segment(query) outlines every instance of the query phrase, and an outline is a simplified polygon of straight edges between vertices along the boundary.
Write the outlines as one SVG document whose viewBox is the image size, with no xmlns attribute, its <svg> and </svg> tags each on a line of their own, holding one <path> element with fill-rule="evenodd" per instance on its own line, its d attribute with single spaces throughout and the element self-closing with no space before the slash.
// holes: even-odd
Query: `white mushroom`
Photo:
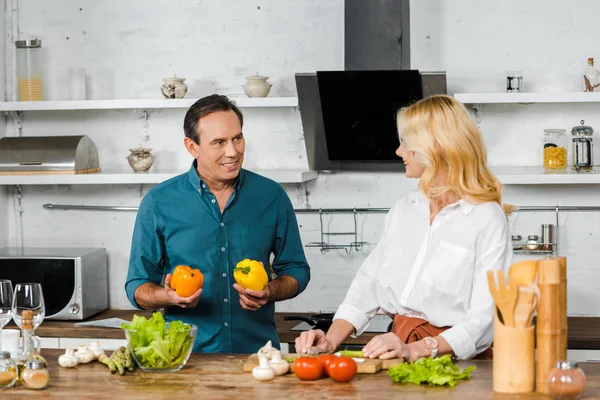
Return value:
<svg viewBox="0 0 600 400">
<path fill-rule="evenodd" d="M 78 359 L 74 354 L 74 349 L 70 348 L 67 348 L 65 354 L 59 356 L 58 361 L 59 365 L 62 367 L 66 368 L 70 368 L 75 367 L 78 363 Z"/>
<path fill-rule="evenodd" d="M 258 359 L 259 357 L 259 366 L 253 368 L 252 373 L 254 378 L 260 381 L 265 381 L 272 380 L 275 376 L 275 371 L 269 365 L 268 359 L 265 355 L 261 354 L 259 349 Z"/>
<path fill-rule="evenodd" d="M 85 345 L 79 345 L 77 350 L 74 354 L 77 358 L 79 364 L 88 363 L 94 360 L 94 353 L 88 349 Z"/>
<path fill-rule="evenodd" d="M 90 343 L 89 349 L 94 355 L 94 359 L 97 360 L 101 355 L 105 354 L 104 350 L 100 348 L 98 339 Z"/>
<path fill-rule="evenodd" d="M 281 352 L 276 349 L 271 349 L 271 360 L 269 361 L 269 365 L 274 371 L 276 376 L 285 375 L 289 370 L 289 363 L 281 358 Z"/>
</svg>

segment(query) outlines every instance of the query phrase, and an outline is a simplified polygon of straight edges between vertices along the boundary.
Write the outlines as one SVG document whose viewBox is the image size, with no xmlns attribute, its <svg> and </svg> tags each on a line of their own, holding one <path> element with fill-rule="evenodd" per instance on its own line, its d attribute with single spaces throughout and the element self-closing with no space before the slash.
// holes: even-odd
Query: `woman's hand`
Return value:
<svg viewBox="0 0 600 400">
<path fill-rule="evenodd" d="M 326 338 L 325 333 L 321 330 L 312 330 L 312 329 L 301 333 L 301 335 L 295 339 L 296 352 L 300 354 L 306 353 L 312 348 L 317 350 L 322 353 L 331 353 L 335 351 L 335 345 Z"/>
<path fill-rule="evenodd" d="M 385 334 L 375 336 L 363 349 L 364 357 L 371 358 L 389 359 L 394 358 L 403 358 L 408 361 L 411 361 L 411 353 L 409 345 L 401 341 L 395 334 L 390 332 Z"/>
</svg>

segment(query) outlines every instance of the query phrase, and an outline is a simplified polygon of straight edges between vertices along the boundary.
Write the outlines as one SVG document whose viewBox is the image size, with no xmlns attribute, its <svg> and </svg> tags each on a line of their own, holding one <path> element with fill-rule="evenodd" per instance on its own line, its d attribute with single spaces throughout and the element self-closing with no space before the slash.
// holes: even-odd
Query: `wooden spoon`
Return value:
<svg viewBox="0 0 600 400">
<path fill-rule="evenodd" d="M 517 286 L 526 286 L 530 284 L 535 282 L 535 280 L 537 269 L 537 261 L 533 260 L 525 260 L 512 264 L 509 270 L 509 279 L 513 281 Z"/>
<path fill-rule="evenodd" d="M 523 329 L 529 328 L 531 325 L 531 321 L 534 313 L 539 303 L 540 293 L 539 289 L 536 284 L 533 283 L 526 286 L 518 286 L 518 294 L 514 312 L 514 319 L 515 327 Z"/>
<path fill-rule="evenodd" d="M 506 326 L 514 327 L 514 314 L 518 293 L 517 287 L 511 280 L 510 285 L 505 282 L 504 271 L 500 270 L 497 271 L 498 283 L 496 284 L 494 270 L 488 270 L 488 281 L 490 292 L 494 300 L 497 307 L 502 315 L 505 327 Z"/>
</svg>

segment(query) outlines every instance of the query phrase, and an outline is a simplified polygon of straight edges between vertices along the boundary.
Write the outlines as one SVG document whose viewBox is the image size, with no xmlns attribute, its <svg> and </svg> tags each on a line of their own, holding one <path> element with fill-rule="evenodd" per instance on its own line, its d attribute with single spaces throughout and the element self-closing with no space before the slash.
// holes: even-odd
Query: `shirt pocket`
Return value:
<svg viewBox="0 0 600 400">
<path fill-rule="evenodd" d="M 454 295 L 458 294 L 465 289 L 465 283 L 471 281 L 475 258 L 475 253 L 468 249 L 458 245 L 444 241 L 441 241 L 435 252 L 426 264 L 421 276 L 421 280 L 431 287 L 443 293 Z"/>
</svg>

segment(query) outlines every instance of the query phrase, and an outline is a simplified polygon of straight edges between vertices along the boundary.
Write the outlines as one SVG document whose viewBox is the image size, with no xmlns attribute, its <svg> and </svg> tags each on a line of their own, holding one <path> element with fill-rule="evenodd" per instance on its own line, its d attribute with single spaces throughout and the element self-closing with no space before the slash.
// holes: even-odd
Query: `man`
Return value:
<svg viewBox="0 0 600 400">
<path fill-rule="evenodd" d="M 239 109 L 225 96 L 211 95 L 199 100 L 187 111 L 184 122 L 184 145 L 194 159 L 190 171 L 162 183 L 151 189 L 142 200 L 135 223 L 128 274 L 125 287 L 129 300 L 134 306 L 144 309 L 165 309 L 166 320 L 180 320 L 199 326 L 194 349 L 199 352 L 254 353 L 270 339 L 276 347 L 279 343 L 274 320 L 274 302 L 294 297 L 304 290 L 310 278 L 309 268 L 304 253 L 292 204 L 280 185 L 255 173 L 242 169 L 245 147 L 243 131 L 243 117 Z M 264 290 L 244 289 L 233 280 L 233 270 L 238 262 L 247 258 L 260 261 L 268 268 L 271 252 L 275 255 L 271 266 L 277 277 L 270 280 Z M 204 276 L 204 287 L 188 298 L 179 297 L 170 287 L 171 273 L 178 264 L 200 269 Z"/>
</svg>

